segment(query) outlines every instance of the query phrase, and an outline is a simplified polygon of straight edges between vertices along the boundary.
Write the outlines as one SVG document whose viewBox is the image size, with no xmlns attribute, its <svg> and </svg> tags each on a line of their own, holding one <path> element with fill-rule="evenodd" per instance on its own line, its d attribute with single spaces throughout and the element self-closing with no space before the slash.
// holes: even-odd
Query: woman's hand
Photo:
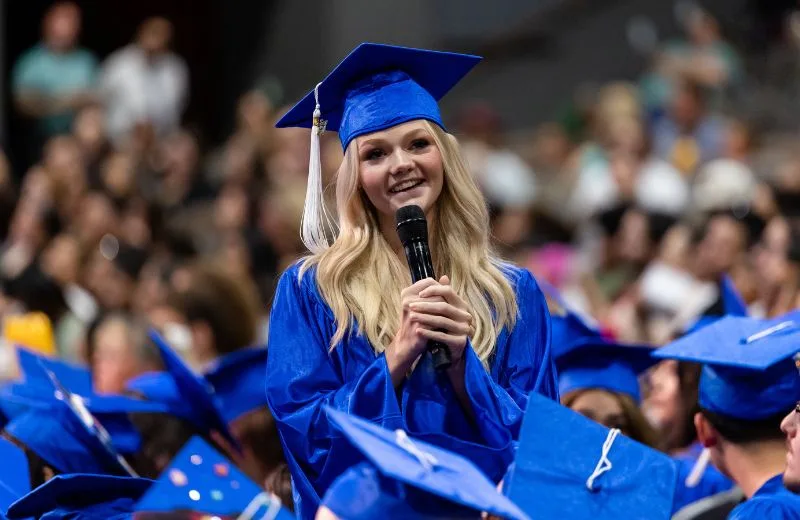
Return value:
<svg viewBox="0 0 800 520">
<path fill-rule="evenodd" d="M 402 304 L 400 326 L 396 335 L 386 352 L 387 363 L 395 386 L 400 384 L 408 370 L 424 351 L 428 341 L 435 340 L 444 344 L 450 351 L 454 366 L 462 359 L 467 337 L 474 332 L 472 325 L 472 316 L 467 312 L 465 303 L 453 292 L 448 276 L 442 276 L 439 282 L 429 278 L 417 282 L 403 290 L 401 294 Z"/>
<path fill-rule="evenodd" d="M 447 276 L 442 276 L 438 284 L 431 285 L 422 290 L 419 295 L 422 300 L 411 303 L 412 319 L 424 327 L 419 331 L 426 339 L 438 341 L 447 346 L 450 351 L 453 365 L 457 364 L 462 360 L 468 337 L 474 333 L 473 319 L 465 303 L 454 291 Z"/>
</svg>

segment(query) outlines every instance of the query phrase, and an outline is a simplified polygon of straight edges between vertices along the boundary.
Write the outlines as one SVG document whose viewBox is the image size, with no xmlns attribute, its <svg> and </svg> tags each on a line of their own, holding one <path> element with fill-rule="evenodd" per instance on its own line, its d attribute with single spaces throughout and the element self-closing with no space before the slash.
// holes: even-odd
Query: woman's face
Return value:
<svg viewBox="0 0 800 520">
<path fill-rule="evenodd" d="M 403 206 L 414 204 L 420 206 L 426 214 L 433 208 L 442 190 L 443 182 L 443 160 L 440 152 L 423 122 L 417 120 L 359 137 L 356 141 L 359 164 L 360 184 L 370 201 L 382 217 L 393 222 L 396 211 Z"/>
<path fill-rule="evenodd" d="M 619 401 L 614 395 L 607 391 L 598 389 L 584 391 L 571 402 L 570 408 L 575 411 L 588 418 L 609 428 L 617 428 L 624 434 L 629 435 L 630 425 L 623 409 Z"/>
</svg>

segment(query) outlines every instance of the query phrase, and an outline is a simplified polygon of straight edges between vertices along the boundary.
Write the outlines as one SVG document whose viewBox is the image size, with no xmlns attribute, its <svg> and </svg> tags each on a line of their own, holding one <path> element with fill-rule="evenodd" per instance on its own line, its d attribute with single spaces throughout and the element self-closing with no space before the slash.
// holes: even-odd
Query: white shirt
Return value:
<svg viewBox="0 0 800 520">
<path fill-rule="evenodd" d="M 111 54 L 103 64 L 100 79 L 100 87 L 106 102 L 108 132 L 115 144 L 119 145 L 124 142 L 135 125 L 140 122 L 151 122 L 158 136 L 162 136 L 179 127 L 181 115 L 188 99 L 188 69 L 182 57 L 172 53 L 167 53 L 150 61 L 138 46 L 131 44 Z"/>
</svg>

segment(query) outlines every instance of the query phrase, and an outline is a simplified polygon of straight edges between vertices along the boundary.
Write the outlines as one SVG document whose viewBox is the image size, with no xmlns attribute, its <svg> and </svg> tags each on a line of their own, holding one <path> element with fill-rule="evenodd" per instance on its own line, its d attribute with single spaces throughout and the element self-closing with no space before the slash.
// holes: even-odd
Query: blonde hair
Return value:
<svg viewBox="0 0 800 520">
<path fill-rule="evenodd" d="M 367 338 L 377 352 L 384 352 L 399 328 L 399 312 L 401 305 L 401 291 L 412 283 L 409 272 L 380 231 L 375 208 L 360 188 L 359 159 L 354 139 L 346 149 L 343 162 L 337 174 L 336 195 L 339 231 L 332 245 L 304 260 L 300 270 L 300 277 L 312 266 L 316 266 L 316 282 L 324 299 L 332 309 L 337 326 L 329 348 L 334 347 L 355 323 L 359 333 Z M 437 233 L 435 228 L 430 230 L 430 245 L 436 274 L 448 274 L 455 291 L 466 301 L 475 320 L 475 331 L 471 339 L 473 348 L 484 364 L 493 351 L 497 335 L 502 328 L 514 327 L 518 309 L 514 291 L 503 273 L 508 267 L 493 254 L 489 241 L 489 216 L 483 197 L 462 158 L 456 139 L 425 119 L 423 124 L 441 153 L 444 167 L 443 187 L 435 207 L 437 227 L 447 229 L 447 233 Z"/>
</svg>

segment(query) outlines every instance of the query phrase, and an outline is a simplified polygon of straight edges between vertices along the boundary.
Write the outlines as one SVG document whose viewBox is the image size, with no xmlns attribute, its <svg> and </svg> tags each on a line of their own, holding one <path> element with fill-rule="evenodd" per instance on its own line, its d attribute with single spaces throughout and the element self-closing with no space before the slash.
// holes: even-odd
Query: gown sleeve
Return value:
<svg viewBox="0 0 800 520">
<path fill-rule="evenodd" d="M 426 355 L 412 374 L 404 390 L 403 408 L 410 433 L 422 439 L 460 454 L 471 460 L 488 476 L 496 482 L 500 480 L 513 460 L 516 440 L 519 434 L 528 394 L 534 391 L 558 401 L 558 391 L 555 368 L 550 353 L 550 319 L 545 300 L 534 279 L 527 271 L 517 269 L 514 273 L 519 313 L 515 326 L 509 333 L 504 332 L 499 336 L 489 372 L 468 343 L 466 351 L 465 385 L 474 420 L 467 417 L 445 376 L 435 371 Z"/>
<path fill-rule="evenodd" d="M 298 279 L 298 266 L 293 266 L 282 275 L 277 288 L 270 319 L 266 387 L 269 406 L 276 420 L 295 488 L 295 501 L 303 518 L 314 516 L 320 495 L 343 470 L 362 460 L 340 433 L 329 421 L 324 410 L 323 405 L 364 418 L 384 427 L 392 429 L 403 427 L 401 413 L 384 355 L 377 356 L 358 376 L 346 381 L 340 376 L 343 372 L 335 367 L 336 357 L 329 354 L 329 343 L 335 329 L 332 313 L 321 305 L 315 291 L 312 272 L 305 273 L 302 282 Z"/>
<path fill-rule="evenodd" d="M 800 520 L 800 497 L 792 496 L 788 492 L 784 494 L 767 497 L 755 497 L 748 500 L 736 507 L 731 513 L 728 518 L 730 520 Z"/>
</svg>

